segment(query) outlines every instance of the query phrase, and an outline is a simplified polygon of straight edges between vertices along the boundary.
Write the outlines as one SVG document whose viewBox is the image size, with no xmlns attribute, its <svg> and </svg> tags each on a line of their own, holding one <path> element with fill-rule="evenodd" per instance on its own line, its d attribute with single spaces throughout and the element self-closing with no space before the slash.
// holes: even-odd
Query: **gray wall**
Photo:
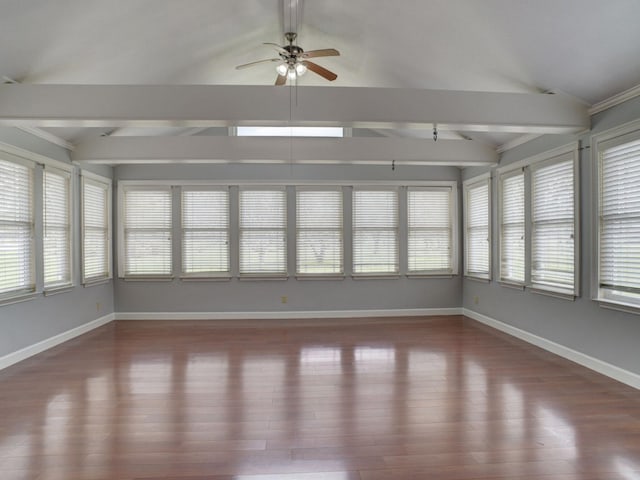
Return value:
<svg viewBox="0 0 640 480">
<path fill-rule="evenodd" d="M 40 295 L 33 299 L 18 303 L 0 306 L 0 357 L 37 343 L 106 315 L 114 311 L 113 282 L 108 283 L 85 288 L 79 285 L 68 291 L 50 296 Z M 8 144 L 67 163 L 69 163 L 67 151 L 17 129 L 9 128 L 0 128 L 0 142 Z M 80 254 L 79 205 L 77 194 L 79 190 L 79 177 L 75 174 L 74 181 L 76 198 L 74 204 L 74 273 L 77 283 L 80 278 Z M 111 178 L 111 167 L 91 167 L 92 172 Z M 36 195 L 41 190 L 36 183 Z M 36 235 L 41 227 L 36 224 Z"/>
<path fill-rule="evenodd" d="M 467 279 L 463 280 L 463 306 L 469 309 L 635 373 L 640 375 L 640 349 L 637 344 L 640 337 L 640 318 L 636 315 L 605 309 L 591 299 L 591 275 L 593 252 L 592 241 L 593 218 L 592 199 L 592 160 L 590 148 L 583 148 L 580 157 L 580 227 L 581 231 L 580 296 L 574 302 L 501 286 L 494 280 L 490 284 Z M 592 120 L 592 132 L 578 137 L 570 136 L 559 137 L 547 136 L 538 138 L 504 154 L 500 162 L 501 166 L 535 155 L 579 139 L 582 147 L 590 147 L 591 135 L 640 118 L 640 97 L 636 99 L 598 114 Z M 494 177 L 492 188 L 493 235 L 493 279 L 497 278 L 498 271 L 497 224 L 497 183 Z M 463 173 L 464 180 L 483 172 L 483 169 L 466 169 Z M 474 303 L 474 297 L 478 297 L 478 304 Z"/>
<path fill-rule="evenodd" d="M 408 278 L 404 276 L 397 279 L 352 279 L 348 274 L 344 280 L 298 280 L 292 277 L 285 281 L 253 281 L 233 279 L 225 282 L 186 282 L 178 279 L 168 282 L 152 282 L 115 280 L 116 312 L 204 312 L 309 311 L 369 309 L 449 308 L 461 305 L 461 276 L 446 278 Z M 120 180 L 201 180 L 224 181 L 237 184 L 243 181 L 260 180 L 297 183 L 312 180 L 321 181 L 377 181 L 460 180 L 460 170 L 452 167 L 420 167 L 398 166 L 393 172 L 391 166 L 313 165 L 167 165 L 148 166 L 131 165 L 116 167 L 115 179 Z M 289 229 L 289 274 L 294 272 L 293 229 Z M 400 230 L 401 248 L 406 240 L 406 232 Z M 350 232 L 345 230 L 345 247 L 350 241 Z M 349 257 L 345 254 L 345 270 L 349 273 Z M 293 224 L 293 210 L 289 208 L 289 225 Z M 281 296 L 288 296 L 287 304 L 281 304 Z M 292 199 L 293 190 L 289 188 L 289 199 Z M 348 215 L 349 207 L 344 205 Z"/>
</svg>

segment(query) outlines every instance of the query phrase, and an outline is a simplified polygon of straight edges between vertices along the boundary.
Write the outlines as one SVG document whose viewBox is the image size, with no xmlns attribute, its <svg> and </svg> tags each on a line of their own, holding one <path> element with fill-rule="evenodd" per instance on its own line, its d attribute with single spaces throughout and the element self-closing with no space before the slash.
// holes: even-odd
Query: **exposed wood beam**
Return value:
<svg viewBox="0 0 640 480">
<path fill-rule="evenodd" d="M 126 86 L 118 85 L 0 85 L 0 125 L 49 127 L 82 126 L 111 127 L 134 126 L 223 126 L 246 125 L 327 125 L 366 128 L 431 128 L 435 122 L 441 130 L 476 131 L 551 134 L 580 132 L 588 128 L 590 120 L 586 106 L 564 95 L 503 93 L 378 88 L 318 87 L 298 87 L 297 96 L 289 87 L 257 86 L 169 86 L 147 85 Z"/>
<path fill-rule="evenodd" d="M 493 148 L 471 141 L 439 140 L 396 138 L 359 137 L 338 139 L 322 138 L 271 138 L 253 137 L 175 136 L 171 137 L 102 137 L 77 145 L 72 158 L 79 162 L 110 164 L 201 163 L 331 163 L 390 164 L 393 159 L 398 164 L 469 166 L 497 164 L 498 156 Z"/>
</svg>

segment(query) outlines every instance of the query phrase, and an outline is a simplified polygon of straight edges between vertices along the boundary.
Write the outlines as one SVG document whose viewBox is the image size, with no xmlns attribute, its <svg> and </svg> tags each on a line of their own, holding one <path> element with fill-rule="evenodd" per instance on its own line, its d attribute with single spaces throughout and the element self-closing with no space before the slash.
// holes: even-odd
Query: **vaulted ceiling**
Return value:
<svg viewBox="0 0 640 480">
<path fill-rule="evenodd" d="M 394 88 L 410 91 L 435 90 L 530 94 L 531 98 L 549 91 L 586 108 L 640 83 L 640 29 L 636 26 L 640 15 L 640 3 L 636 0 L 404 0 L 396 2 L 377 0 L 233 0 L 130 0 L 119 2 L 88 0 L 0 0 L 0 75 L 24 85 L 0 86 L 0 121 L 9 126 L 17 117 L 2 112 L 6 99 L 15 97 L 10 88 L 31 85 L 220 85 L 270 86 L 276 77 L 273 63 L 236 71 L 235 65 L 275 56 L 273 49 L 262 42 L 283 43 L 282 32 L 292 29 L 299 33 L 298 44 L 308 50 L 332 47 L 342 52 L 340 57 L 316 59 L 318 63 L 338 73 L 338 79 L 331 83 L 309 72 L 298 81 L 299 87 L 374 87 L 382 95 Z M 36 108 L 32 109 L 29 123 L 78 145 L 104 134 L 166 137 L 181 134 L 206 134 L 206 127 L 246 123 L 251 119 L 213 118 L 179 125 L 175 118 L 162 126 L 115 120 L 109 125 L 78 118 L 54 124 L 40 121 Z M 431 116 L 412 124 L 392 115 L 390 120 L 366 125 L 366 115 L 350 124 L 345 115 L 338 115 L 332 123 L 374 129 L 374 134 L 396 138 L 431 138 L 429 123 L 447 123 Z M 443 127 L 442 139 L 468 139 L 494 148 L 527 132 L 498 128 L 465 128 L 466 118 L 460 118 L 449 127 Z M 140 117 L 149 118 L 149 110 L 140 105 Z M 470 115 L 471 107 L 460 108 L 461 115 Z M 268 96 L 276 87 L 258 90 Z M 287 124 L 275 114 L 274 123 Z M 253 108 L 260 111 L 263 102 L 258 101 Z"/>
</svg>

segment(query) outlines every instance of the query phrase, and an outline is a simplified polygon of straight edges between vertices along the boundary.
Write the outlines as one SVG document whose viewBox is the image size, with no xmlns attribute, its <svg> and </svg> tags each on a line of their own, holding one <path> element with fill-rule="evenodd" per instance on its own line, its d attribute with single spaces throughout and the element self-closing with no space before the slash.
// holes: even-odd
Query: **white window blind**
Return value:
<svg viewBox="0 0 640 480">
<path fill-rule="evenodd" d="M 209 190 L 183 190 L 182 195 L 182 271 L 184 275 L 201 276 L 214 276 L 229 273 L 229 190 Z"/>
<path fill-rule="evenodd" d="M 612 141 L 610 147 L 605 143 L 599 153 L 600 184 L 599 207 L 599 280 L 600 288 L 620 296 L 622 300 L 640 304 L 640 140 L 635 134 L 636 139 L 623 143 Z"/>
<path fill-rule="evenodd" d="M 490 273 L 490 177 L 471 184 L 465 187 L 465 196 L 464 200 L 465 212 L 465 275 L 478 278 L 489 279 Z"/>
<path fill-rule="evenodd" d="M 96 180 L 83 176 L 82 181 L 82 235 L 83 239 L 82 258 L 83 283 L 89 283 L 111 278 L 111 226 L 110 217 L 111 187 L 110 183 Z"/>
<path fill-rule="evenodd" d="M 500 179 L 501 185 L 500 252 L 500 281 L 523 284 L 525 280 L 525 201 L 524 172 L 519 171 L 515 173 L 503 174 Z"/>
<path fill-rule="evenodd" d="M 0 296 L 8 296 L 35 291 L 34 270 L 34 255 L 33 232 L 34 227 L 33 212 L 33 168 L 20 163 L 0 159 Z"/>
<path fill-rule="evenodd" d="M 537 287 L 574 293 L 575 277 L 575 227 L 576 223 L 575 212 L 575 176 L 573 155 L 569 154 L 558 160 L 532 167 L 532 250 L 531 283 Z"/>
<path fill-rule="evenodd" d="M 353 193 L 353 274 L 390 274 L 399 272 L 398 253 L 398 194 L 397 189 L 382 190 L 361 190 L 355 189 Z"/>
<path fill-rule="evenodd" d="M 72 281 L 71 264 L 71 212 L 70 208 L 71 202 L 71 178 L 70 173 L 45 167 L 43 179 L 43 226 L 44 236 L 43 240 L 44 256 L 44 289 L 49 289 L 71 285 Z"/>
<path fill-rule="evenodd" d="M 155 187 L 151 188 L 137 188 L 133 187 L 125 190 L 124 195 L 124 276 L 168 276 L 172 274 L 172 192 L 170 188 Z"/>
<path fill-rule="evenodd" d="M 269 275 L 286 275 L 287 271 L 286 209 L 286 192 L 284 188 L 280 189 L 242 189 L 239 194 L 240 214 L 240 274 Z"/>
<path fill-rule="evenodd" d="M 408 271 L 412 273 L 439 273 L 452 274 L 452 224 L 451 195 L 452 189 L 448 187 L 434 188 L 409 188 L 407 192 L 408 224 Z"/>
<path fill-rule="evenodd" d="M 341 189 L 326 190 L 316 190 L 298 189 L 296 193 L 297 259 L 297 274 L 343 274 L 343 205 Z"/>
</svg>

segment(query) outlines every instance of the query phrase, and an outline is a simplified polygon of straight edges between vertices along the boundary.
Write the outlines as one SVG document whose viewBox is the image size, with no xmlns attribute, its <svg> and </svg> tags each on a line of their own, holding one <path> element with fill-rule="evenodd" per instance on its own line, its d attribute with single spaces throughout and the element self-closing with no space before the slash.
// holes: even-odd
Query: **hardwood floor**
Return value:
<svg viewBox="0 0 640 480">
<path fill-rule="evenodd" d="M 98 479 L 197 480 L 290 480 L 531 479 L 544 480 L 640 479 L 640 392 L 459 316 L 419 319 L 211 322 L 115 322 L 0 372 L 0 478 L 50 480 Z"/>
</svg>

